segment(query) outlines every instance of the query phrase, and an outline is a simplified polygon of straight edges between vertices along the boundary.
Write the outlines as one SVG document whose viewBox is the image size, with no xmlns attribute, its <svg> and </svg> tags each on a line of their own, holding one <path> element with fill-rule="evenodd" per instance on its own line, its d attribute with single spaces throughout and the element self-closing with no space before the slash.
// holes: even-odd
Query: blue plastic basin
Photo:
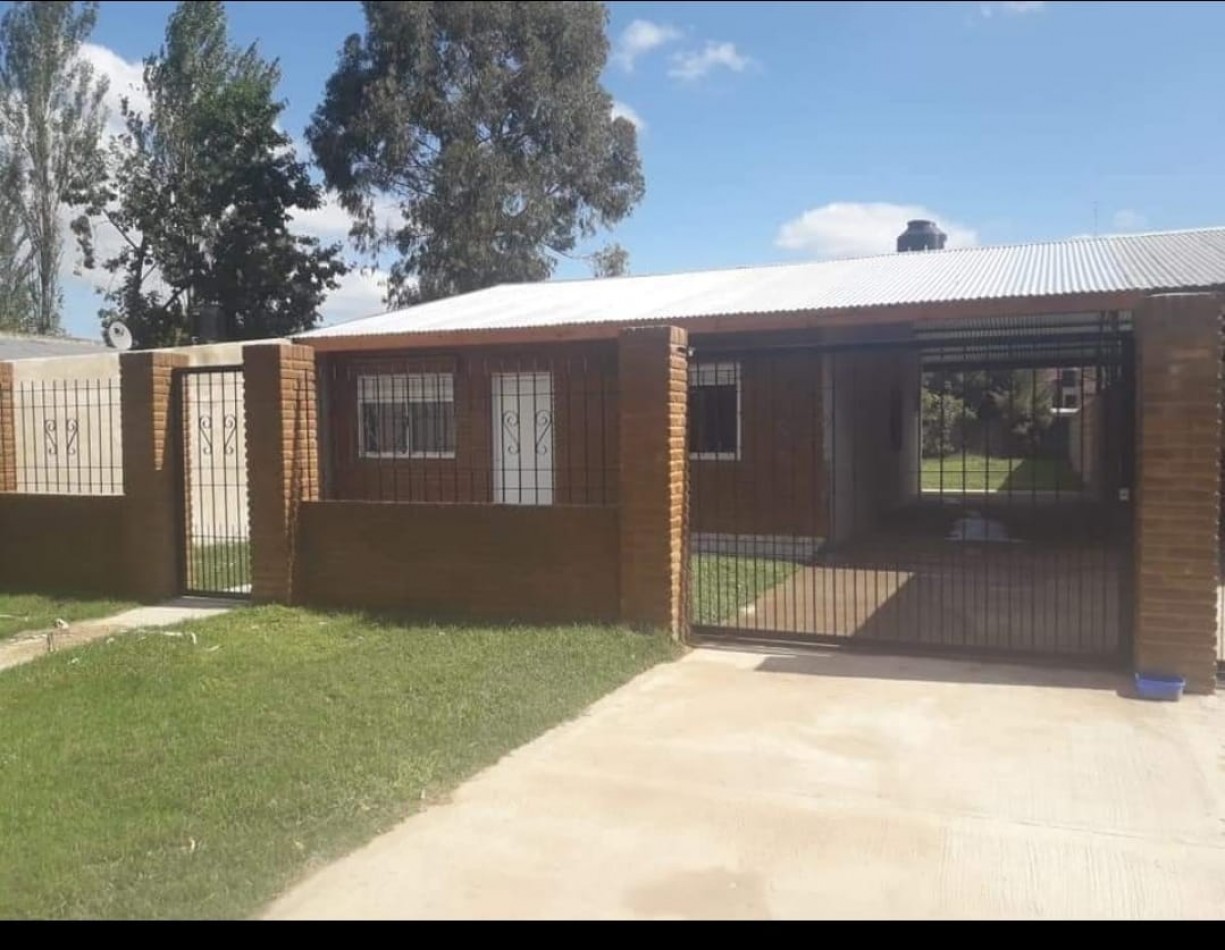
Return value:
<svg viewBox="0 0 1225 950">
<path fill-rule="evenodd" d="M 1136 688 L 1140 698 L 1163 701 L 1176 701 L 1180 699 L 1186 684 L 1185 677 L 1158 673 L 1146 673 L 1136 672 L 1135 677 Z"/>
</svg>

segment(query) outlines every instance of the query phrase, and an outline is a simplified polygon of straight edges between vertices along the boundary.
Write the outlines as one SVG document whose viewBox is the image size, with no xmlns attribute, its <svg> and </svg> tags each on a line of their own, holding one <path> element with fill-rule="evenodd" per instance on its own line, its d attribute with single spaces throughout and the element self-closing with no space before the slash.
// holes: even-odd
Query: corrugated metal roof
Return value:
<svg viewBox="0 0 1225 950">
<path fill-rule="evenodd" d="M 69 337 L 27 335 L 23 334 L 0 333 L 0 361 L 88 355 L 106 351 L 107 347 L 103 343 Z"/>
<path fill-rule="evenodd" d="M 301 338 L 336 338 L 440 331 L 510 329 L 597 323 L 688 319 L 733 314 L 779 313 L 1096 293 L 1193 289 L 1225 285 L 1225 227 L 1185 231 L 1075 239 L 1047 243 L 884 255 L 867 258 L 652 276 L 504 285 L 309 332 Z"/>
</svg>

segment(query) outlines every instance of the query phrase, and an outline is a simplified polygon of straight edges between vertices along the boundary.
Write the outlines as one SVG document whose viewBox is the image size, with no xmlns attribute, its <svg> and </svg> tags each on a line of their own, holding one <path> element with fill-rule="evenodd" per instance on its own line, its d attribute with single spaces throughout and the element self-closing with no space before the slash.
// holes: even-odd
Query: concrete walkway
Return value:
<svg viewBox="0 0 1225 950">
<path fill-rule="evenodd" d="M 1189 698 L 1178 704 L 1147 704 L 1118 695 L 1123 681 L 1112 676 L 915 659 L 699 650 L 678 663 L 655 669 L 594 706 L 587 714 L 519 750 L 459 789 L 448 804 L 427 810 L 353 854 L 306 879 L 266 910 L 271 918 L 799 918 L 862 917 L 1112 918 L 1225 916 L 1225 713 L 1216 698 Z"/>
<path fill-rule="evenodd" d="M 62 630 L 53 629 L 20 634 L 0 642 L 0 671 L 29 662 L 50 652 L 64 650 L 102 638 L 140 629 L 170 627 L 192 620 L 220 615 L 241 605 L 239 601 L 194 597 L 186 597 L 173 600 L 160 605 L 136 608 L 110 617 L 77 622 Z"/>
</svg>

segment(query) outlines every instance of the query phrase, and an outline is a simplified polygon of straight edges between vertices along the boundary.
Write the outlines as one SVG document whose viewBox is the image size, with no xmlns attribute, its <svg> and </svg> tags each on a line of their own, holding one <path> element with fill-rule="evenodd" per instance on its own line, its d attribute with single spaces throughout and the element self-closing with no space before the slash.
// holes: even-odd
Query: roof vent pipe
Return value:
<svg viewBox="0 0 1225 950">
<path fill-rule="evenodd" d="M 944 249 L 948 236 L 931 220 L 912 220 L 908 222 L 906 230 L 897 238 L 897 251 L 902 252 L 936 250 Z"/>
</svg>

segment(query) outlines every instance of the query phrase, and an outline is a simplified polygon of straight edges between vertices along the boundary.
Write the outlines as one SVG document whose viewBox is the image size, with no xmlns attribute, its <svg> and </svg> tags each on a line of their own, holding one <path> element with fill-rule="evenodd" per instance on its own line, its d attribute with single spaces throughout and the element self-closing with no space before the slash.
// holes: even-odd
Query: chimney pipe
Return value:
<svg viewBox="0 0 1225 950">
<path fill-rule="evenodd" d="M 937 250 L 944 249 L 947 239 L 947 235 L 939 229 L 935 222 L 927 220 L 912 220 L 908 222 L 906 230 L 897 238 L 897 252 L 903 252 Z"/>
</svg>

